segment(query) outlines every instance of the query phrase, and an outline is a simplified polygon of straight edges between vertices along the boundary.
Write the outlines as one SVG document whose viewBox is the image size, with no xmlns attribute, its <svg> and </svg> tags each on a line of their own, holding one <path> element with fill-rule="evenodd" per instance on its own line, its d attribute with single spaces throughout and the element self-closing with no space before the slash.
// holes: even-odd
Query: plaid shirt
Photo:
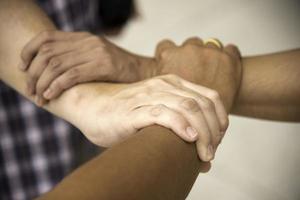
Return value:
<svg viewBox="0 0 300 200">
<path fill-rule="evenodd" d="M 16 200 L 31 199 L 50 190 L 55 185 L 76 165 L 75 146 L 78 147 L 84 142 L 88 143 L 79 132 L 64 121 L 55 117 L 46 111 L 40 109 L 0 81 L 0 200 L 7 200 L 11 199 Z M 98 0 L 39 0 L 38 3 L 60 29 L 68 31 L 79 30 L 86 30 L 93 32 L 98 31 L 101 25 L 98 16 Z"/>
</svg>

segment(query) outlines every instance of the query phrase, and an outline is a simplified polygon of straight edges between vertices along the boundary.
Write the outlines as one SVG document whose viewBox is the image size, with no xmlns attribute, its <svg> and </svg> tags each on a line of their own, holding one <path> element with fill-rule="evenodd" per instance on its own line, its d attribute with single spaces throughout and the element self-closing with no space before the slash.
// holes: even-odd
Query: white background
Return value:
<svg viewBox="0 0 300 200">
<path fill-rule="evenodd" d="M 180 43 L 186 38 L 192 36 L 198 36 L 203 38 L 216 37 L 225 43 L 231 42 L 237 44 L 244 56 L 278 51 L 300 47 L 300 1 L 294 0 L 225 0 L 138 0 L 138 9 L 140 16 L 129 24 L 121 36 L 112 39 L 118 44 L 134 52 L 146 55 L 153 55 L 154 49 L 157 42 L 164 38 L 170 38 Z M 211 171 L 206 174 L 200 174 L 189 196 L 188 200 L 286 200 L 300 200 L 300 124 L 272 122 L 231 116 L 231 123 L 228 133 L 219 149 Z"/>
</svg>

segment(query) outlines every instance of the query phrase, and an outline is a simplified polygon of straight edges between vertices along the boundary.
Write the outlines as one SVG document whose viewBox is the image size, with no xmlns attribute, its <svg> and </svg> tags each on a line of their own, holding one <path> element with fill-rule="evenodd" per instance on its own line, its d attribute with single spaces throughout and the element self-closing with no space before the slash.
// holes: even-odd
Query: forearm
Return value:
<svg viewBox="0 0 300 200">
<path fill-rule="evenodd" d="M 43 12 L 32 1 L 12 0 L 4 0 L 0 2 L 0 19 L 2 23 L 0 23 L 0 76 L 1 80 L 27 98 L 33 100 L 34 96 L 29 96 L 26 91 L 25 87 L 26 83 L 26 78 L 25 74 L 18 67 L 18 65 L 21 61 L 21 51 L 25 44 L 37 34 L 42 31 L 47 30 L 55 29 L 54 25 L 51 22 Z M 58 107 L 60 103 L 55 103 Z"/>
<path fill-rule="evenodd" d="M 4 0 L 0 2 L 0 20 L 4 23 L 0 23 L 0 79 L 7 84 L 32 101 L 34 100 L 34 96 L 29 96 L 26 90 L 26 74 L 19 69 L 18 65 L 21 61 L 21 56 L 20 58 L 21 51 L 27 42 L 29 41 L 39 33 L 46 30 L 52 30 L 56 28 L 44 13 L 33 1 L 19 0 Z M 78 90 L 76 86 L 65 92 L 57 99 L 52 101 L 44 107 L 46 109 L 56 115 L 67 120 L 74 124 L 74 113 L 79 109 L 76 109 L 76 103 L 78 95 Z M 131 54 L 128 58 L 128 62 L 133 64 L 139 64 L 144 67 L 145 65 L 152 64 L 152 59 L 138 56 Z M 90 90 L 89 86 L 85 87 L 79 87 L 86 92 L 86 90 Z M 127 52 L 123 50 L 123 57 Z M 118 51 L 118 46 L 114 48 Z"/>
<path fill-rule="evenodd" d="M 232 113 L 234 114 L 260 118 L 285 121 L 300 121 L 300 83 L 299 79 L 300 75 L 300 49 L 297 50 L 289 51 L 266 55 L 249 57 L 243 58 L 243 76 L 238 97 L 237 98 Z"/>
<path fill-rule="evenodd" d="M 198 158 L 194 144 L 190 144 L 183 141 L 167 129 L 158 126 L 154 126 L 142 130 L 134 136 L 123 142 L 109 149 L 99 156 L 78 169 L 62 181 L 55 189 L 41 197 L 40 199 L 72 199 L 77 200 L 108 199 L 136 199 L 154 200 L 158 199 L 169 200 L 185 199 L 189 192 L 200 170 L 205 167 Z"/>
</svg>

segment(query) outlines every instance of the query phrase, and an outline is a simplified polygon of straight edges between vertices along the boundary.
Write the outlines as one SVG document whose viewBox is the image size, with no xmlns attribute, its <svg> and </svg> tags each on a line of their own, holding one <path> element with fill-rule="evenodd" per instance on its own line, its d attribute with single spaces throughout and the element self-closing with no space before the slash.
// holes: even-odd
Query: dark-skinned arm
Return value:
<svg viewBox="0 0 300 200">
<path fill-rule="evenodd" d="M 187 143 L 183 141 L 169 130 L 158 126 L 153 126 L 142 130 L 131 138 L 107 150 L 99 156 L 80 167 L 67 177 L 51 191 L 39 198 L 40 200 L 57 199 L 87 200 L 106 199 L 112 200 L 117 199 L 125 199 L 136 200 L 140 199 L 147 200 L 178 200 L 185 199 L 191 189 L 193 184 L 197 177 L 199 172 L 208 170 L 210 164 L 201 162 L 197 156 L 195 145 Z"/>
<path fill-rule="evenodd" d="M 232 112 L 234 114 L 258 118 L 283 121 L 300 121 L 300 83 L 299 79 L 300 75 L 300 51 L 298 48 L 297 50 L 293 50 L 265 55 L 246 57 L 242 59 L 243 67 L 243 71 L 242 80 L 238 96 L 234 105 Z"/>
</svg>

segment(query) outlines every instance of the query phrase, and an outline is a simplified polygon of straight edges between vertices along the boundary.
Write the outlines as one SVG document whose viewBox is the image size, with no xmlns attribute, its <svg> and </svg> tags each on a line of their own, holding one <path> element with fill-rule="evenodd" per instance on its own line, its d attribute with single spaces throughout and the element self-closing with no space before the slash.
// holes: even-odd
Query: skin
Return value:
<svg viewBox="0 0 300 200">
<path fill-rule="evenodd" d="M 70 199 L 79 200 L 108 199 L 112 200 L 116 199 L 128 199 L 137 200 L 141 199 L 148 200 L 180 200 L 186 198 L 190 190 L 200 171 L 204 172 L 210 169 L 210 164 L 201 162 L 197 157 L 196 149 L 194 144 L 189 144 L 177 137 L 169 130 L 158 126 L 154 126 L 142 130 L 137 134 L 125 141 L 109 149 L 94 159 L 83 165 L 67 177 L 51 191 L 38 199 L 44 200 L 53 199 Z"/>
<path fill-rule="evenodd" d="M 248 57 L 244 57 L 240 60 L 235 58 L 240 57 L 240 53 L 236 47 L 232 45 L 227 45 L 224 49 L 220 49 L 212 44 L 203 45 L 202 39 L 196 38 L 192 38 L 188 40 L 193 46 L 184 44 L 180 46 L 176 46 L 172 41 L 163 41 L 157 46 L 156 58 L 159 60 L 161 68 L 161 74 L 170 73 L 177 74 L 188 80 L 217 90 L 219 93 L 228 111 L 234 114 L 264 119 L 296 122 L 300 122 L 300 82 L 298 81 L 300 74 L 300 49 L 293 50 L 257 56 Z M 206 48 L 208 45 L 210 49 Z"/>
<path fill-rule="evenodd" d="M 135 136 L 141 136 L 133 140 L 129 138 L 122 143 L 115 144 L 112 148 L 108 150 L 105 159 L 99 157 L 99 163 L 97 160 L 79 170 L 61 186 L 57 186 L 58 193 L 54 192 L 49 193 L 49 195 L 59 195 L 55 197 L 62 199 L 66 199 L 68 195 L 73 194 L 74 199 L 83 195 L 86 197 L 94 196 L 97 200 L 101 191 L 91 185 L 102 185 L 107 188 L 102 195 L 117 195 L 116 198 L 121 198 L 117 196 L 132 191 L 131 188 L 141 186 L 140 178 L 147 168 L 149 172 L 145 177 L 143 184 L 144 190 L 138 190 L 137 198 L 149 195 L 150 190 L 154 191 L 157 200 L 162 198 L 169 199 L 179 198 L 181 199 L 187 195 L 201 168 L 207 168 L 205 163 L 200 164 L 200 160 L 197 156 L 197 150 L 196 145 L 192 143 L 186 143 L 169 130 L 160 128 L 142 130 Z M 7 21 L 6 25 L 2 24 L 0 35 L 1 40 L 0 44 L 0 70 L 1 80 L 12 87 L 30 100 L 34 101 L 34 96 L 31 96 L 26 93 L 26 75 L 17 68 L 21 51 L 27 42 L 31 40 L 36 34 L 44 30 L 55 29 L 46 17 L 35 5 L 30 2 L 12 0 L 0 2 L 0 19 Z M 97 119 L 103 118 L 95 108 L 100 109 L 103 101 L 106 101 L 108 97 L 113 98 L 108 94 L 120 95 L 124 89 L 132 91 L 128 85 L 122 84 L 95 83 L 91 84 L 83 84 L 73 87 L 62 94 L 57 99 L 53 100 L 43 107 L 54 114 L 74 124 L 82 130 L 86 130 L 85 134 L 88 136 L 88 129 L 94 126 L 93 132 L 97 133 L 99 122 Z M 180 85 L 181 78 L 175 76 L 156 78 L 154 83 L 148 80 L 146 86 L 154 87 L 158 82 L 157 88 L 160 88 L 162 83 L 169 86 L 175 86 L 175 82 Z M 129 184 L 122 186 L 121 176 L 117 173 L 113 177 L 114 171 L 108 172 L 113 168 L 108 168 L 105 163 L 111 166 L 119 166 L 123 169 L 128 166 L 127 170 L 132 170 L 132 174 L 124 175 L 123 181 L 133 181 Z M 73 190 L 74 185 L 82 183 L 81 176 L 86 177 L 86 186 L 91 190 Z M 165 175 L 163 185 L 159 185 L 153 184 L 157 176 L 162 176 L 161 171 L 169 171 L 169 176 Z M 116 182 L 114 177 L 119 177 L 119 193 L 113 192 L 108 188 Z M 152 169 L 148 163 L 142 160 L 148 157 L 144 155 L 150 155 L 154 162 Z M 101 178 L 92 179 L 98 172 L 103 178 L 105 173 L 108 175 L 105 181 Z M 199 106 L 196 100 L 190 101 L 191 97 L 189 97 L 189 101 L 194 108 Z M 170 122 L 170 126 L 180 123 L 180 119 Z M 213 103 L 211 103 L 204 108 L 214 110 Z M 189 93 L 190 91 L 195 89 L 190 88 L 185 94 L 195 95 L 195 92 Z M 164 111 L 155 114 L 160 117 L 166 113 Z M 182 110 L 185 108 L 178 104 L 177 108 Z M 196 113 L 199 117 L 200 109 L 198 108 Z M 177 177 L 176 181 L 168 177 Z M 190 86 L 179 85 L 181 88 Z M 35 21 L 37 16 L 41 21 Z M 209 89 L 205 89 L 211 92 L 216 92 Z M 166 158 L 162 157 L 164 151 Z M 148 116 L 145 111 L 143 116 Z M 81 119 L 84 115 L 85 122 Z M 48 199 L 48 194 L 43 198 Z M 107 173 L 101 169 L 108 170 Z M 181 170 L 188 170 L 185 173 Z M 129 150 L 133 153 L 129 155 Z M 79 189 L 83 185 L 78 185 Z M 172 115 L 164 115 L 170 117 Z M 99 167 L 100 164 L 104 168 Z M 98 170 L 90 170 L 94 168 Z M 49 199 L 54 199 L 50 196 Z"/>
<path fill-rule="evenodd" d="M 71 123 L 81 130 L 93 143 L 108 147 L 117 143 L 127 138 L 142 128 L 148 126 L 156 124 L 169 128 L 174 131 L 186 141 L 191 142 L 198 140 L 197 147 L 199 155 L 203 161 L 209 161 L 213 159 L 216 148 L 218 144 L 221 140 L 228 125 L 228 118 L 224 107 L 219 98 L 211 98 L 210 94 L 217 94 L 216 91 L 190 83 L 176 76 L 165 76 L 158 78 L 154 78 L 150 80 L 131 84 L 112 84 L 106 83 L 88 84 L 84 84 L 72 88 L 56 99 L 47 104 L 43 108 Z M 15 1 L 1 1 L 1 10 L 0 19 L 5 20 L 7 24 L 2 24 L 0 36 L 1 36 L 0 57 L 0 72 L 1 80 L 32 101 L 37 97 L 30 95 L 26 92 L 26 82 L 27 78 L 25 73 L 20 71 L 17 67 L 20 62 L 20 54 L 26 43 L 32 39 L 37 34 L 45 30 L 55 29 L 52 24 L 38 7 L 30 1 Z M 115 115 L 111 116 L 111 112 L 106 112 L 116 106 L 114 105 L 119 105 Z M 211 120 L 215 123 L 209 123 L 206 119 L 220 119 L 218 120 Z M 143 95 L 138 95 L 141 91 L 148 91 Z M 126 117 L 125 113 L 129 113 L 130 118 Z M 36 22 L 36 18 L 42 19 Z M 113 131 L 107 132 L 110 128 Z M 10 42 L 13 37 L 14 41 Z M 105 119 L 113 119 L 108 121 Z"/>
<path fill-rule="evenodd" d="M 298 122 L 300 121 L 300 83 L 299 79 L 300 75 L 300 49 L 293 50 L 264 55 L 243 58 L 243 78 L 236 102 L 233 108 L 232 113 L 239 115 L 264 119 L 283 121 Z"/>
<path fill-rule="evenodd" d="M 118 47 L 104 38 L 85 32 L 65 32 L 64 31 L 43 31 L 31 40 L 23 49 L 21 53 L 21 58 L 20 69 L 26 71 L 27 79 L 27 91 L 29 95 L 37 95 L 36 104 L 42 105 L 48 100 L 58 97 L 63 91 L 79 83 L 95 81 L 125 82 L 127 83 L 140 81 L 153 76 L 154 64 L 153 59 L 137 55 L 130 53 L 123 49 Z"/>
<path fill-rule="evenodd" d="M 153 76 L 168 74 L 176 74 L 185 79 L 214 89 L 222 88 L 219 92 L 223 101 L 229 108 L 233 107 L 232 112 L 234 114 L 272 120 L 291 121 L 299 121 L 299 87 L 299 83 L 297 79 L 299 76 L 299 49 L 283 52 L 264 55 L 241 58 L 240 52 L 235 45 L 228 45 L 221 49 L 212 43 L 204 44 L 200 38 L 190 38 L 184 42 L 181 46 L 176 46 L 176 44 L 169 40 L 164 40 L 158 44 L 156 52 L 156 62 L 148 58 L 151 64 L 156 63 L 159 67 L 147 74 Z M 34 46 L 31 41 L 27 46 L 33 46 L 34 52 L 40 52 L 40 46 Z M 51 73 L 45 70 L 44 75 L 39 77 L 40 82 Z M 31 65 L 29 65 L 29 72 L 35 60 L 38 60 L 39 54 L 34 59 L 31 56 L 29 60 L 33 60 Z M 69 88 L 70 77 L 62 84 Z M 57 94 L 60 94 L 62 90 L 58 87 L 53 87 Z M 229 85 L 226 87 L 221 87 L 216 84 Z M 25 47 L 22 51 L 25 55 L 27 51 Z M 221 76 L 224 81 L 217 81 Z M 69 70 L 77 66 L 70 66 Z M 40 66 L 47 67 L 39 62 Z M 83 74 L 80 78 L 85 79 Z M 37 83 L 34 87 L 39 88 Z M 80 56 L 80 52 L 75 55 Z M 52 45 L 56 45 L 55 41 Z M 40 36 L 35 37 L 40 39 Z"/>
<path fill-rule="evenodd" d="M 150 173 L 145 182 L 145 190 L 139 190 L 141 195 L 149 195 L 149 193 L 153 187 L 148 187 L 150 183 L 154 183 L 153 182 L 157 176 L 152 176 L 152 173 L 160 175 L 160 173 L 163 169 L 167 169 L 171 174 L 169 177 L 182 177 L 178 174 L 184 174 L 183 176 L 186 181 L 184 182 L 179 181 L 177 182 L 174 181 L 168 182 L 170 184 L 159 185 L 156 190 L 152 190 L 155 196 L 157 194 L 157 199 L 161 198 L 166 199 L 173 199 L 178 196 L 178 200 L 184 198 L 189 190 L 185 187 L 192 184 L 196 177 L 198 172 L 199 172 L 199 168 L 193 170 L 192 167 L 196 165 L 199 167 L 197 164 L 193 164 L 193 160 L 185 160 L 181 158 L 187 158 L 187 155 L 181 155 L 183 154 L 176 155 L 177 151 L 184 152 L 184 149 L 181 149 L 185 143 L 179 139 L 180 144 L 176 142 L 172 143 L 167 142 L 173 140 L 171 138 L 177 137 L 173 134 L 169 134 L 165 139 L 160 138 L 160 136 L 158 140 L 151 140 L 151 136 L 156 134 L 150 134 L 157 132 L 151 128 L 149 133 L 144 135 L 142 134 L 136 135 L 141 137 L 145 137 L 144 142 L 139 144 L 142 146 L 146 146 L 147 142 L 149 142 L 151 149 L 157 150 L 157 156 L 161 155 L 162 150 L 161 147 L 165 148 L 171 154 L 167 154 L 167 158 L 171 157 L 175 159 L 175 160 L 172 159 L 166 164 L 161 160 L 156 157 L 152 160 L 158 161 L 155 165 L 157 164 L 163 168 L 156 168 Z M 69 110 L 74 110 L 78 105 L 82 104 L 87 106 L 92 101 L 85 101 L 89 103 L 86 103 L 82 97 L 87 97 L 87 99 L 97 96 L 99 92 L 107 91 L 111 92 L 115 92 L 120 91 L 121 86 L 114 85 L 108 84 L 98 84 L 96 86 L 89 84 L 79 86 L 75 87 L 65 92 L 62 96 L 57 99 L 50 102 L 46 107 L 46 108 L 55 113 L 55 109 L 62 109 L 66 112 L 60 112 L 63 110 L 59 110 L 58 115 L 66 116 L 68 119 L 68 113 L 71 114 Z M 65 179 L 71 181 L 65 181 L 64 186 L 58 186 L 58 188 L 62 187 L 64 189 L 55 189 L 61 191 L 58 193 L 56 193 L 57 197 L 64 199 L 64 195 L 72 195 L 80 197 L 80 195 L 86 195 L 86 197 L 91 197 L 97 198 L 100 193 L 99 188 L 94 188 L 93 186 L 101 185 L 101 179 L 91 179 L 101 172 L 92 170 L 90 169 L 95 169 L 98 164 L 103 162 L 93 162 L 80 170 L 74 174 L 76 175 L 70 177 L 74 177 L 74 180 L 70 179 Z M 34 33 L 38 32 L 42 29 L 40 25 L 35 24 L 33 28 L 39 27 L 36 32 L 31 30 L 31 34 L 25 31 L 21 38 L 17 34 L 15 38 L 20 38 L 12 45 L 7 45 L 5 51 L 2 47 L 1 52 L 3 56 L 1 58 L 1 66 L 9 66 L 11 63 L 11 66 L 16 66 L 16 59 L 17 52 L 19 53 L 26 42 L 31 38 Z M 21 89 L 24 84 L 25 76 L 20 74 L 14 70 L 8 70 L 1 67 L 1 75 L 5 74 L 3 79 L 6 83 L 10 84 L 22 93 L 25 94 L 24 89 Z M 126 149 L 123 145 L 119 150 L 117 145 L 110 149 L 112 153 L 104 159 L 103 163 L 107 163 L 108 161 L 114 154 L 121 155 L 116 157 L 112 161 L 109 166 L 114 166 L 112 162 L 121 162 L 120 166 L 121 170 L 123 165 L 128 165 L 128 159 L 125 158 L 129 150 L 136 150 L 132 148 L 137 143 L 130 143 Z M 130 168 L 139 175 L 149 166 L 139 165 L 143 159 L 139 157 Z M 181 164 L 188 163 L 187 168 L 183 167 L 182 169 L 186 169 L 186 174 L 182 173 L 182 170 L 175 167 L 170 169 L 170 163 L 175 164 L 179 159 Z M 73 190 L 74 186 L 73 184 L 79 184 L 84 177 L 86 177 L 85 186 L 85 188 L 82 184 L 80 188 L 85 189 L 79 193 Z M 125 176 L 124 180 L 131 180 L 134 187 L 140 186 L 140 181 L 133 181 L 132 176 Z M 113 176 L 108 176 L 107 181 L 103 185 L 108 185 L 116 182 L 111 179 Z M 186 151 L 188 155 L 196 155 L 196 150 L 192 148 L 194 150 Z M 162 198 L 166 195 L 172 193 L 174 191 L 179 193 L 170 197 Z M 104 190 L 108 192 L 101 195 L 115 195 L 110 190 Z M 161 136 L 165 136 L 166 130 L 158 130 Z M 230 102 L 225 105 L 231 105 L 229 103 L 234 101 L 229 99 L 226 95 L 222 95 L 224 99 L 228 98 L 228 102 Z M 167 79 L 168 82 L 178 82 L 178 76 L 174 81 L 174 76 L 173 79 Z M 152 148 L 153 143 L 157 144 L 158 142 L 162 146 L 157 146 L 157 148 Z M 122 191 L 123 187 L 120 186 L 121 189 L 119 191 L 116 195 L 123 194 Z M 126 142 L 132 141 L 131 138 L 126 140 L 122 144 L 127 144 Z M 124 187 L 125 195 L 127 191 L 133 191 Z M 1 44 L 6 44 L 4 38 Z M 226 106 L 226 110 L 230 110 L 229 106 Z M 136 154 L 132 154 L 134 155 L 128 158 L 134 158 Z M 82 93 L 82 91 L 88 91 L 88 93 Z M 84 112 L 79 113 L 85 116 Z M 123 160 L 119 157 L 123 157 L 126 161 Z M 76 122 L 76 117 L 72 119 Z M 163 179 L 168 177 L 163 177 L 158 176 Z M 217 88 L 221 91 L 222 91 L 222 88 Z M 118 149 L 118 151 L 114 151 L 114 149 Z M 120 178 L 122 176 L 114 176 Z M 134 151 L 137 152 L 144 152 L 142 151 Z M 92 190 L 85 190 L 89 188 Z M 174 189 L 175 186 L 178 190 Z M 1 36 L 4 36 L 3 32 Z M 77 115 L 77 121 L 79 118 Z M 193 146 L 191 143 L 189 146 Z M 121 152 L 124 152 L 124 154 L 120 153 Z M 191 163 L 187 161 L 191 161 L 192 165 Z M 96 173 L 91 173 L 94 171 Z M 87 185 L 91 187 L 86 187 Z M 140 198 L 141 196 L 136 197 Z M 2 6 L 6 4 L 2 4 Z M 11 57 L 8 55 L 12 55 Z M 217 84 L 220 86 L 221 84 Z M 28 97 L 32 99 L 34 98 Z M 172 146 L 172 148 L 168 147 Z M 189 178 L 185 178 L 188 176 Z M 119 196 L 115 197 L 118 198 Z M 129 159 L 131 161 L 133 160 Z"/>
</svg>

